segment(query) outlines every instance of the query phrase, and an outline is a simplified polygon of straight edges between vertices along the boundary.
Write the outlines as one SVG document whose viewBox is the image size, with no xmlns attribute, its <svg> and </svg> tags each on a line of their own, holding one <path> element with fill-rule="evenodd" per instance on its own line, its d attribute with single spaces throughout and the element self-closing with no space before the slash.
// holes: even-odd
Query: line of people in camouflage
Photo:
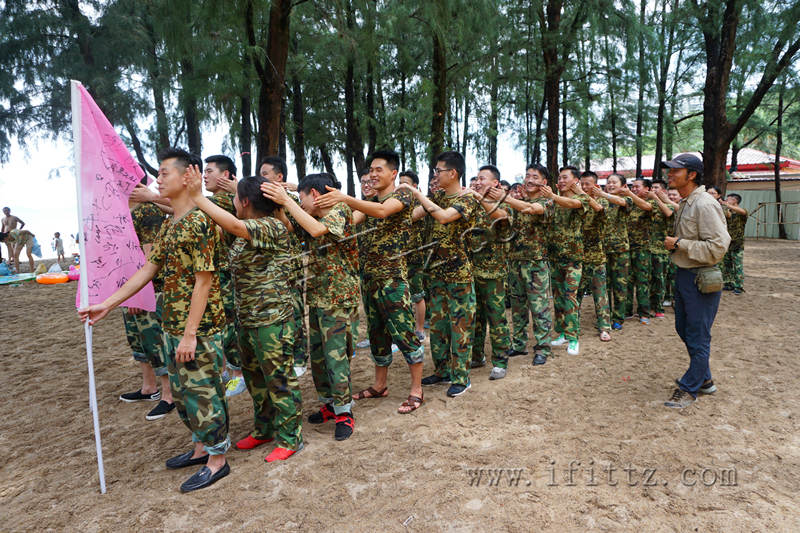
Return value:
<svg viewBox="0 0 800 533">
<path fill-rule="evenodd" d="M 226 155 L 208 157 L 201 177 L 202 160 L 182 150 L 172 149 L 159 155 L 159 195 L 140 185 L 131 195 L 131 220 L 148 259 L 147 264 L 105 303 L 79 311 L 81 318 L 95 323 L 152 279 L 158 298 L 157 311 L 123 310 L 128 341 L 142 371 L 142 388 L 121 396 L 122 401 L 160 401 L 146 419 L 161 419 L 175 408 L 192 433 L 193 449 L 168 460 L 167 468 L 205 465 L 180 487 L 186 492 L 210 485 L 231 471 L 224 455 L 230 446 L 227 398 L 247 389 L 254 403 L 254 430 L 234 444 L 245 451 L 274 441 L 275 447 L 265 461 L 285 460 L 303 448 L 299 378 L 309 363 L 320 406 L 307 420 L 313 424 L 335 421 L 334 439 L 347 440 L 354 431 L 353 402 L 388 396 L 388 369 L 398 351 L 409 365 L 410 392 L 397 411 L 408 415 L 424 404 L 423 386 L 447 384 L 446 396 L 457 397 L 471 388 L 470 369 L 487 364 L 484 350 L 488 327 L 492 381 L 506 377 L 510 357 L 527 354 L 531 345 L 533 365 L 545 364 L 553 348 L 567 344 L 568 354 L 579 355 L 581 296 L 592 293 L 599 339 L 606 341 L 634 315 L 644 325 L 653 317 L 662 317 L 670 298 L 670 263 L 663 243 L 679 198 L 660 181 L 634 180 L 629 189 L 623 176 L 611 174 L 603 191 L 595 173 L 565 166 L 556 178 L 558 192 L 551 189 L 549 172 L 539 164 L 528 165 L 523 183 L 509 187 L 492 164 L 483 166 L 467 188 L 460 186 L 467 169 L 462 154 L 447 151 L 437 156 L 427 196 L 413 171 L 399 172 L 399 156 L 391 151 L 375 151 L 361 177 L 361 199 L 344 194 L 334 176 L 324 173 L 304 176 L 296 188 L 286 183 L 287 163 L 274 156 L 261 161 L 259 175 L 236 180 L 236 166 Z M 350 367 L 359 320 L 358 305 L 363 304 L 375 380 L 353 394 Z M 737 248 L 730 246 L 730 287 L 741 292 L 741 253 L 746 212 L 738 206 L 740 198 L 730 194 L 726 206 L 731 228 L 742 226 Z M 425 317 L 428 321 L 433 372 L 423 377 Z M 203 197 L 201 182 L 213 196 Z"/>
</svg>

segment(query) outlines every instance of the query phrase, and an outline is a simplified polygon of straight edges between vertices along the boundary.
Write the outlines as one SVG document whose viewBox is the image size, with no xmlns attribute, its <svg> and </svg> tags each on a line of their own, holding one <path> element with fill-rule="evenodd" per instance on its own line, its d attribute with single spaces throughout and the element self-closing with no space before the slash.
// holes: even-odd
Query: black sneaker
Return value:
<svg viewBox="0 0 800 533">
<path fill-rule="evenodd" d="M 470 368 L 480 368 L 485 366 L 486 364 L 486 359 L 482 359 L 482 360 L 475 361 L 477 360 L 472 360 L 470 364 Z"/>
<path fill-rule="evenodd" d="M 532 365 L 542 365 L 546 363 L 547 359 L 543 354 L 536 354 L 533 359 Z"/>
<path fill-rule="evenodd" d="M 151 410 L 146 416 L 146 420 L 152 421 L 160 419 L 164 417 L 175 408 L 175 403 L 169 403 L 161 399 L 156 407 Z"/>
<path fill-rule="evenodd" d="M 507 353 L 508 357 L 513 357 L 521 355 L 527 355 L 527 351 L 518 350 L 514 349 L 510 349 Z"/>
<path fill-rule="evenodd" d="M 441 377 L 435 374 L 429 376 L 422 379 L 421 382 L 422 385 L 431 385 L 441 383 L 450 383 L 450 379 L 448 378 Z"/>
<path fill-rule="evenodd" d="M 161 396 L 161 392 L 157 391 L 151 394 L 142 394 L 141 388 L 135 392 L 125 393 L 120 395 L 119 399 L 123 401 L 128 403 L 141 401 L 156 401 L 160 400 Z"/>
<path fill-rule="evenodd" d="M 712 380 L 705 380 L 701 386 L 698 390 L 698 393 L 707 394 L 712 394 L 716 392 L 717 388 Z M 676 378 L 674 383 L 678 384 L 679 380 L 680 379 Z"/>
<path fill-rule="evenodd" d="M 336 416 L 330 405 L 324 404 L 318 412 L 311 414 L 308 418 L 308 422 L 312 424 L 321 424 L 329 420 L 336 418 Z"/>
<path fill-rule="evenodd" d="M 448 397 L 456 397 L 462 394 L 467 391 L 471 387 L 471 383 L 469 381 L 466 385 L 452 384 L 448 389 L 446 393 Z"/>
<path fill-rule="evenodd" d="M 673 393 L 669 400 L 668 400 L 663 404 L 667 407 L 674 408 L 684 408 L 689 406 L 697 400 L 689 393 L 679 388 L 676 388 Z"/>
<path fill-rule="evenodd" d="M 733 294 L 738 295 L 742 294 L 744 291 L 744 289 L 740 288 L 732 288 Z"/>
<path fill-rule="evenodd" d="M 335 432 L 335 440 L 340 441 L 348 439 L 352 435 L 354 428 L 354 418 L 352 414 L 347 412 L 335 416 L 336 423 Z"/>
</svg>

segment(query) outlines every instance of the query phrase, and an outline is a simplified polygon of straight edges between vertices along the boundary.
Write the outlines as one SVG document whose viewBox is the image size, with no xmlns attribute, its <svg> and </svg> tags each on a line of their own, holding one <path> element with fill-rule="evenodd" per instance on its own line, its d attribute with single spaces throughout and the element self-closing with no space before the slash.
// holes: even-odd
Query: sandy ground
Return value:
<svg viewBox="0 0 800 533">
<path fill-rule="evenodd" d="M 175 414 L 154 423 L 143 418 L 153 404 L 124 404 L 117 395 L 139 388 L 139 375 L 127 347 L 119 311 L 94 329 L 96 373 L 108 493 L 100 496 L 88 395 L 83 333 L 73 308 L 75 285 L 37 286 L 34 282 L 0 288 L 4 332 L 2 405 L 6 414 L 0 420 L 0 448 L 7 454 L 0 468 L 1 530 L 16 531 L 47 530 L 116 531 L 149 530 L 464 531 L 601 530 L 680 531 L 800 531 L 797 495 L 800 490 L 800 448 L 797 345 L 800 316 L 800 243 L 749 241 L 746 247 L 746 293 L 740 297 L 725 292 L 713 332 L 712 369 L 720 391 L 679 412 L 661 406 L 689 361 L 674 331 L 671 311 L 648 326 L 630 323 L 607 344 L 599 342 L 591 327 L 591 298 L 584 300 L 582 355 L 569 357 L 561 347 L 544 367 L 532 367 L 529 356 L 513 357 L 507 379 L 488 382 L 489 366 L 473 371 L 471 390 L 457 399 L 447 399 L 444 385 L 426 389 L 426 405 L 408 417 L 395 412 L 407 392 L 408 369 L 400 358 L 390 369 L 390 397 L 360 402 L 355 409 L 356 433 L 341 444 L 333 441 L 333 424 L 303 426 L 307 449 L 285 463 L 267 465 L 263 460 L 269 449 L 229 453 L 232 474 L 210 489 L 182 496 L 177 487 L 193 471 L 167 471 L 163 460 L 189 448 L 189 433 Z M 247 393 L 231 399 L 232 438 L 245 437 L 251 426 L 252 406 Z M 366 350 L 359 350 L 353 364 L 354 389 L 370 385 L 372 367 Z M 301 378 L 305 417 L 317 408 L 310 372 Z"/>
</svg>

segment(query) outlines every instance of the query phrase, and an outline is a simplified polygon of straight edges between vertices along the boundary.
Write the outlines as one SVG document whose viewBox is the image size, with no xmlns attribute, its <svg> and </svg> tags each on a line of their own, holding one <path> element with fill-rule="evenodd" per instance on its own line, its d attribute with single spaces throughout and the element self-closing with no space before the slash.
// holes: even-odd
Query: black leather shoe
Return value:
<svg viewBox="0 0 800 533">
<path fill-rule="evenodd" d="M 197 458 L 192 459 L 193 450 L 180 455 L 171 458 L 166 461 L 166 467 L 170 469 L 176 469 L 195 465 L 206 464 L 209 456 L 208 454 Z"/>
<path fill-rule="evenodd" d="M 204 466 L 181 485 L 180 491 L 184 493 L 200 489 L 211 485 L 220 479 L 226 476 L 230 473 L 230 468 L 227 462 L 224 466 L 215 473 L 212 473 L 210 469 L 206 466 Z"/>
<path fill-rule="evenodd" d="M 536 354 L 534 358 L 533 359 L 533 365 L 541 365 L 545 364 L 547 359 L 544 355 L 540 354 Z"/>
<path fill-rule="evenodd" d="M 522 355 L 525 355 L 529 352 L 525 351 L 522 351 L 513 349 L 509 349 L 507 353 L 508 356 L 511 357 Z"/>
</svg>

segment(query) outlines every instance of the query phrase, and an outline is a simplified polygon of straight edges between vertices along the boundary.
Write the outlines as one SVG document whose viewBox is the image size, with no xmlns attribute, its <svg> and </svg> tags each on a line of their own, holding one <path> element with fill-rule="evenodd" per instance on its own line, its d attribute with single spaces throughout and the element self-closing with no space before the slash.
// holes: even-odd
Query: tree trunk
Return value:
<svg viewBox="0 0 800 533">
<path fill-rule="evenodd" d="M 617 146 L 616 123 L 616 113 L 615 106 L 614 89 L 611 72 L 611 59 L 607 33 L 604 37 L 604 47 L 606 64 L 607 84 L 610 102 L 610 126 L 612 153 L 612 169 L 615 174 L 617 171 Z"/>
<path fill-rule="evenodd" d="M 465 93 L 464 102 L 463 133 L 461 149 L 461 153 L 466 157 L 468 143 L 469 121 L 470 110 L 469 99 L 469 93 Z"/>
<path fill-rule="evenodd" d="M 661 178 L 661 173 L 660 162 L 662 157 L 664 138 L 664 128 L 666 104 L 666 86 L 672 52 L 674 37 L 674 30 L 675 26 L 673 13 L 667 13 L 667 0 L 662 0 L 662 7 L 661 43 L 667 40 L 667 47 L 666 52 L 661 52 L 659 58 L 659 66 L 657 90 L 658 98 L 656 133 L 656 142 L 653 173 L 653 178 L 657 179 Z M 668 38 L 665 34 L 667 25 L 669 25 L 669 33 Z M 669 23 L 666 21 L 669 16 Z"/>
<path fill-rule="evenodd" d="M 432 34 L 433 55 L 432 62 L 432 78 L 434 85 L 434 91 L 432 103 L 431 137 L 428 158 L 431 170 L 435 165 L 434 158 L 444 150 L 444 130 L 447 108 L 447 74 L 446 53 L 444 37 L 434 30 Z M 446 10 L 442 0 L 437 0 L 437 7 L 443 21 L 445 18 Z"/>
<path fill-rule="evenodd" d="M 406 121 L 405 117 L 406 105 L 406 81 L 405 70 L 401 74 L 400 111 L 401 109 L 400 122 L 400 130 L 398 135 L 400 140 L 400 150 L 401 166 L 405 169 L 407 168 L 406 159 Z"/>
<path fill-rule="evenodd" d="M 645 70 L 644 65 L 644 56 L 645 52 L 644 47 L 645 15 L 645 10 L 646 4 L 645 0 L 640 0 L 640 7 L 639 28 L 637 29 L 639 50 L 638 65 L 638 91 L 635 146 L 636 146 L 636 171 L 635 176 L 642 176 L 642 146 L 644 98 Z"/>
<path fill-rule="evenodd" d="M 488 138 L 489 144 L 488 156 L 490 164 L 497 165 L 497 150 L 499 126 L 498 122 L 499 106 L 498 98 L 499 86 L 499 64 L 498 57 L 494 56 L 492 60 L 492 78 L 490 92 L 490 114 Z"/>
<path fill-rule="evenodd" d="M 547 101 L 544 95 L 541 102 L 536 111 L 536 124 L 533 145 L 533 154 L 531 162 L 539 165 L 541 161 L 541 139 L 542 127 Z"/>
<path fill-rule="evenodd" d="M 321 144 L 319 147 L 320 155 L 326 172 L 334 175 L 334 169 L 332 159 L 330 154 L 325 144 Z"/>
<path fill-rule="evenodd" d="M 367 60 L 367 89 L 366 100 L 367 122 L 368 144 L 368 153 L 373 153 L 376 147 L 377 137 L 375 105 L 375 93 L 373 75 L 373 64 L 372 60 Z"/>
<path fill-rule="evenodd" d="M 553 180 L 558 172 L 558 144 L 560 100 L 559 85 L 561 75 L 565 66 L 559 59 L 558 42 L 560 35 L 559 27 L 561 16 L 562 0 L 549 0 L 546 6 L 546 13 L 540 14 L 540 20 L 542 28 L 542 50 L 545 68 L 544 96 L 547 103 L 547 128 L 545 133 L 546 141 L 546 165 Z"/>
<path fill-rule="evenodd" d="M 240 146 L 242 166 L 240 171 L 241 177 L 249 177 L 252 173 L 252 156 L 251 152 L 252 148 L 252 125 L 250 117 L 252 111 L 251 106 L 251 102 L 249 94 L 249 84 L 246 84 L 245 90 L 248 90 L 248 96 L 244 96 L 240 98 Z"/>
<path fill-rule="evenodd" d="M 294 156 L 298 177 L 298 181 L 303 178 L 306 174 L 305 140 L 304 129 L 304 111 L 302 95 L 302 88 L 297 76 L 292 76 L 292 115 L 294 127 Z"/>
<path fill-rule="evenodd" d="M 780 156 L 782 148 L 782 136 L 783 138 L 782 125 L 784 108 L 783 107 L 785 87 L 785 76 L 779 89 L 778 116 L 776 138 L 776 146 L 774 172 L 775 194 L 777 205 L 778 227 L 780 239 L 787 239 L 787 235 L 785 227 L 783 223 L 783 211 L 782 207 L 780 165 Z"/>
<path fill-rule="evenodd" d="M 562 167 L 565 167 L 569 165 L 568 160 L 569 160 L 568 153 L 568 143 L 567 120 L 567 109 L 565 104 L 562 108 Z M 566 99 L 567 91 L 566 81 L 562 81 L 562 93 L 564 98 Z"/>
<path fill-rule="evenodd" d="M 186 124 L 188 151 L 199 156 L 202 152 L 202 148 L 200 128 L 200 124 L 197 112 L 198 105 L 196 97 L 191 89 L 191 81 L 194 76 L 194 68 L 193 63 L 190 59 L 186 58 L 180 61 L 181 71 L 182 78 L 187 81 L 182 86 L 181 101 Z"/>
</svg>

